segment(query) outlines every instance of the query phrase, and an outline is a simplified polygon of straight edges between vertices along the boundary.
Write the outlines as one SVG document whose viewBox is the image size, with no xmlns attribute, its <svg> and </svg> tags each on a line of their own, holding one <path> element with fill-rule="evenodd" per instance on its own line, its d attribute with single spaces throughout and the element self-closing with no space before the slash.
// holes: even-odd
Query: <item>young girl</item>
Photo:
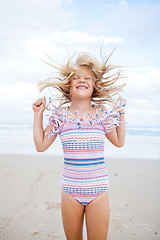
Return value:
<svg viewBox="0 0 160 240">
<path fill-rule="evenodd" d="M 62 178 L 61 209 L 64 230 L 67 240 L 83 240 L 83 222 L 85 214 L 87 234 L 87 240 L 106 240 L 108 232 L 109 218 L 108 185 L 108 175 L 104 159 L 104 146 L 105 136 L 115 146 L 120 147 L 124 146 L 125 134 L 124 110 L 125 102 L 120 96 L 115 104 L 113 97 L 124 85 L 115 86 L 115 82 L 119 79 L 120 73 L 109 74 L 115 67 L 107 64 L 108 58 L 103 64 L 89 54 L 82 54 L 77 57 L 75 64 L 69 59 L 66 65 L 56 67 L 61 75 L 58 82 L 52 81 L 51 78 L 39 84 L 40 91 L 47 87 L 53 87 L 59 90 L 62 94 L 60 107 L 56 107 L 50 99 L 47 105 L 45 97 L 39 99 L 32 105 L 34 112 L 34 140 L 37 151 L 42 152 L 46 150 L 55 140 L 58 134 L 60 137 L 64 153 L 64 166 Z M 43 112 L 45 108 L 49 110 L 51 114 L 49 118 L 49 123 L 45 130 L 43 130 Z M 108 109 L 102 104 L 107 102 L 114 103 L 112 108 Z M 62 103 L 69 103 L 68 107 L 62 107 Z"/>
</svg>

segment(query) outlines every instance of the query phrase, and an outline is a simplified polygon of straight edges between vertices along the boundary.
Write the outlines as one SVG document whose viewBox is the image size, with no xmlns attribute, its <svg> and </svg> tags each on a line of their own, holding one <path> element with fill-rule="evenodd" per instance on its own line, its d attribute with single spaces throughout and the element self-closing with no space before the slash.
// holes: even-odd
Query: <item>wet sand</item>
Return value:
<svg viewBox="0 0 160 240">
<path fill-rule="evenodd" d="M 51 239 L 64 240 L 65 238 L 63 230 L 60 207 L 61 193 L 61 177 L 63 166 L 63 157 L 49 156 L 42 153 L 37 155 L 22 155 L 10 154 L 0 155 L 0 240 L 47 240 Z M 110 207 L 110 224 L 108 240 L 156 240 L 160 239 L 160 174 L 160 161 L 152 160 L 116 159 L 106 159 L 106 163 L 108 168 L 110 187 L 109 191 Z M 84 225 L 84 240 L 87 240 L 86 235 L 86 230 Z"/>
</svg>

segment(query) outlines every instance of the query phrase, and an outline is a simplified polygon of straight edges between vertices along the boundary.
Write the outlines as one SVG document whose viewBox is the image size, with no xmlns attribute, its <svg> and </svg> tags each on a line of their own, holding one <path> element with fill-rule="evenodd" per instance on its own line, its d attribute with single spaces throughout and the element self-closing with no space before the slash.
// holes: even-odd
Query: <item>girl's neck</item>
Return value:
<svg viewBox="0 0 160 240">
<path fill-rule="evenodd" d="M 91 111 L 92 107 L 90 99 L 86 100 L 82 100 L 72 101 L 71 106 L 69 108 L 71 112 L 79 111 L 77 112 L 81 113 L 87 112 Z"/>
</svg>

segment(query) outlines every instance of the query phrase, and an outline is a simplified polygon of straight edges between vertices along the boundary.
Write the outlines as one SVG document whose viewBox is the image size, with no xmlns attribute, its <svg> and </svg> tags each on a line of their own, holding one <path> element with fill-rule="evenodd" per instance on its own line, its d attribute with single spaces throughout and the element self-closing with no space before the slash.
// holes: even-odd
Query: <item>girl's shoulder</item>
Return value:
<svg viewBox="0 0 160 240">
<path fill-rule="evenodd" d="M 107 107 L 102 104 L 99 104 L 97 105 L 94 106 L 98 109 L 96 110 L 107 110 Z"/>
<path fill-rule="evenodd" d="M 126 104 L 126 100 L 124 98 L 120 97 L 118 99 L 111 103 L 109 104 L 108 102 L 107 106 L 102 104 L 96 105 L 94 106 L 97 108 L 98 112 L 102 112 L 102 114 L 105 113 L 110 113 L 115 111 L 119 111 L 120 109 L 124 108 Z"/>
<path fill-rule="evenodd" d="M 97 104 L 99 105 L 95 105 L 95 107 L 97 110 L 98 116 L 100 117 L 107 111 L 107 107 L 102 104 Z"/>
</svg>

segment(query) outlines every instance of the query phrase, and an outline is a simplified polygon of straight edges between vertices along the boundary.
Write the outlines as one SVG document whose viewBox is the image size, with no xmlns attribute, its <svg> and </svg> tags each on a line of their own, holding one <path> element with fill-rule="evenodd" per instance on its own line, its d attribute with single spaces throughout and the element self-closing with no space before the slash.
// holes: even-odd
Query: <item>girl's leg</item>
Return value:
<svg viewBox="0 0 160 240">
<path fill-rule="evenodd" d="M 85 207 L 85 215 L 88 240 L 106 240 L 107 238 L 109 223 L 109 209 L 108 192 L 105 192 L 96 198 Z"/>
<path fill-rule="evenodd" d="M 83 238 L 83 228 L 84 210 L 84 206 L 77 201 L 62 190 L 61 207 L 62 216 L 63 224 L 64 229 L 66 237 L 67 240 L 82 240 Z"/>
</svg>

